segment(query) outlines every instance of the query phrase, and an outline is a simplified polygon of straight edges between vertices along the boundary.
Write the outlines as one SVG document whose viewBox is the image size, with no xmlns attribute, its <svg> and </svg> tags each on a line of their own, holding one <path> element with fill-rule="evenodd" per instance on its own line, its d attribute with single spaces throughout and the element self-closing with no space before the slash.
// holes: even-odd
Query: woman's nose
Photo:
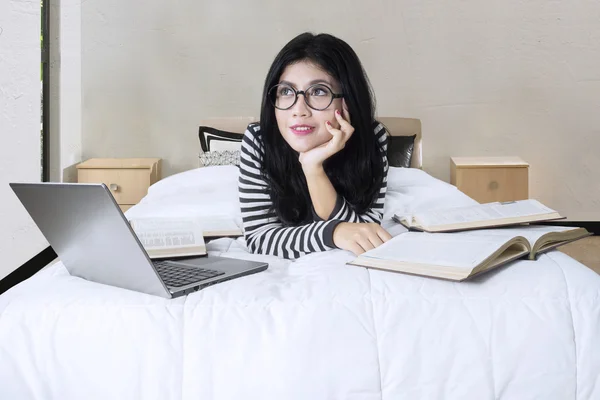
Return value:
<svg viewBox="0 0 600 400">
<path fill-rule="evenodd" d="M 310 115 L 310 109 L 307 105 L 305 101 L 304 94 L 299 94 L 296 102 L 292 108 L 292 112 L 294 116 L 306 116 Z"/>
</svg>

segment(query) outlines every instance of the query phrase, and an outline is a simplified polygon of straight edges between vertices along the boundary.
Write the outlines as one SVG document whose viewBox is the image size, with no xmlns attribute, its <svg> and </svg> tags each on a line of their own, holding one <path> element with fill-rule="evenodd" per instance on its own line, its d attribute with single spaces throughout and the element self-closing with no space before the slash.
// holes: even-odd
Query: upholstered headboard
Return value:
<svg viewBox="0 0 600 400">
<path fill-rule="evenodd" d="M 422 168 L 422 138 L 421 123 L 420 119 L 396 117 L 378 117 L 377 120 L 381 122 L 387 129 L 391 136 L 409 136 L 416 135 L 414 143 L 414 148 L 411 160 L 411 168 Z M 200 121 L 200 126 L 207 126 L 226 131 L 243 134 L 246 128 L 249 123 L 259 120 L 254 117 L 229 117 L 227 118 L 213 118 Z"/>
</svg>

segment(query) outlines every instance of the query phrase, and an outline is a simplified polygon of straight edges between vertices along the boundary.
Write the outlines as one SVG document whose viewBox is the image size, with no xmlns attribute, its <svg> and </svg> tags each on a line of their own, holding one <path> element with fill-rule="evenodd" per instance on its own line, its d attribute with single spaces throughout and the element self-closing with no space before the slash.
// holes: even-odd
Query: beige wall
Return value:
<svg viewBox="0 0 600 400">
<path fill-rule="evenodd" d="M 39 182 L 41 178 L 40 115 L 40 12 L 39 3 L 16 1 L 0 1 L 0 190 L 0 279 L 45 248 L 48 244 L 8 185 L 11 182 Z"/>
<path fill-rule="evenodd" d="M 531 163 L 530 194 L 574 220 L 600 220 L 600 157 L 600 2 L 584 1 L 564 2 L 500 0 L 484 2 L 473 0 L 443 3 L 432 1 L 316 1 L 288 2 L 266 1 L 145 1 L 89 0 L 82 4 L 82 158 L 97 156 L 163 156 L 167 175 L 197 166 L 197 124 L 202 118 L 237 115 L 257 115 L 264 77 L 275 54 L 290 38 L 303 31 L 328 32 L 347 40 L 361 57 L 376 91 L 379 115 L 416 117 L 422 119 L 424 136 L 424 167 L 431 175 L 449 180 L 449 156 L 486 155 L 518 155 Z"/>
</svg>

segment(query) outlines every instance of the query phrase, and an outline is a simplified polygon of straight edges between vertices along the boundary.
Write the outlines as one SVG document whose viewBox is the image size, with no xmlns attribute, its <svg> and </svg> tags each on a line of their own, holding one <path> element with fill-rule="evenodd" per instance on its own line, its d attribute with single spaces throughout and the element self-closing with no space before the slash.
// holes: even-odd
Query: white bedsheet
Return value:
<svg viewBox="0 0 600 400">
<path fill-rule="evenodd" d="M 553 250 L 536 261 L 519 261 L 470 282 L 458 283 L 345 266 L 354 256 L 341 250 L 308 255 L 294 262 L 247 253 L 243 240 L 221 239 L 208 244 L 210 254 L 270 261 L 268 271 L 216 285 L 186 297 L 170 300 L 101 285 L 70 276 L 60 261 L 0 296 L 0 399 L 457 399 L 600 399 L 600 277 L 565 254 Z M 236 205 L 235 170 L 227 167 L 190 171 L 158 182 L 140 204 L 130 210 L 128 216 L 226 213 L 240 217 Z M 388 219 L 393 213 L 473 202 L 456 189 L 418 170 L 391 169 L 384 225 L 402 231 Z"/>
</svg>

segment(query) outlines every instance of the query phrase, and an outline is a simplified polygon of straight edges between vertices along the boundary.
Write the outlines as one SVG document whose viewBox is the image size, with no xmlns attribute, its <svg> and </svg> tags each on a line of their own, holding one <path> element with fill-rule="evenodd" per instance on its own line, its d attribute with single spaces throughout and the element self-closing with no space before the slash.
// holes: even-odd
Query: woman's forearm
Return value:
<svg viewBox="0 0 600 400">
<path fill-rule="evenodd" d="M 335 207 L 337 198 L 337 193 L 334 188 L 324 170 L 321 166 L 320 168 L 316 168 L 304 169 L 304 173 L 306 178 L 310 196 L 316 214 L 323 220 L 328 220 Z"/>
</svg>

